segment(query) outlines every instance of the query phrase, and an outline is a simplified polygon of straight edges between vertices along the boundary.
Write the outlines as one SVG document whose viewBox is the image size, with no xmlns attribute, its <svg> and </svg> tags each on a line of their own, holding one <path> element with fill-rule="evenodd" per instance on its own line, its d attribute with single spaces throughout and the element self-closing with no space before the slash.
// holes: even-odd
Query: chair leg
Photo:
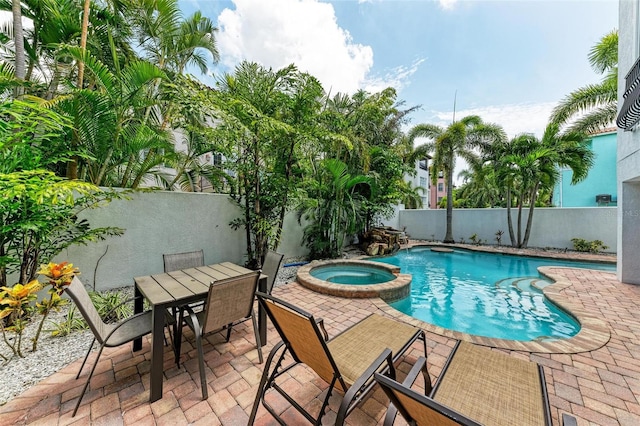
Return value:
<svg viewBox="0 0 640 426">
<path fill-rule="evenodd" d="M 104 348 L 104 344 L 101 344 L 95 361 L 92 367 L 88 377 L 82 390 L 72 414 L 72 418 L 73 417 L 75 416 L 80 405 L 82 399 L 90 383 L 90 381 L 95 370 L 100 357 L 102 352 Z"/>
<path fill-rule="evenodd" d="M 76 376 L 76 380 L 78 379 L 90 354 L 93 346 L 96 340 L 95 337 L 94 337 L 88 350 L 85 356 L 81 366 Z"/>
<path fill-rule="evenodd" d="M 226 342 L 229 342 L 232 329 L 233 324 L 231 323 L 227 325 Z"/>
<path fill-rule="evenodd" d="M 176 363 L 178 368 L 180 367 L 181 346 L 182 340 L 182 326 L 184 319 L 184 312 L 181 308 L 178 314 L 178 322 L 179 326 L 176 327 L 174 331 L 175 331 L 174 354 Z"/>
<path fill-rule="evenodd" d="M 254 402 L 250 416 L 248 424 L 250 426 L 254 424 L 256 414 L 261 400 L 264 394 L 265 390 L 265 386 L 269 377 L 269 369 L 274 357 L 280 348 L 285 345 L 282 341 L 277 344 L 274 347 L 270 352 L 268 356 L 264 367 L 263 372 L 256 396 Z"/>
<path fill-rule="evenodd" d="M 195 327 L 194 334 L 195 332 L 196 343 L 198 354 L 199 366 L 201 383 L 203 399 L 205 401 L 208 397 L 208 392 L 206 380 L 206 375 L 205 371 L 203 350 L 202 339 L 202 335 L 200 327 Z"/>
<path fill-rule="evenodd" d="M 256 346 L 258 353 L 259 357 L 259 361 L 262 365 L 263 361 L 262 344 L 260 339 L 256 318 L 252 311 L 252 313 L 251 318 L 253 326 L 254 334 L 256 342 Z"/>
</svg>

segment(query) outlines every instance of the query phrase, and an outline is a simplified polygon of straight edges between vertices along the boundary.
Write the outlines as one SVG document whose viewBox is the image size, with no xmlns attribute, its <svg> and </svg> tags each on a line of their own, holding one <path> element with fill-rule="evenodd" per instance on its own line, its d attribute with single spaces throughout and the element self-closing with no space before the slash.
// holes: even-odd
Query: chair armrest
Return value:
<svg viewBox="0 0 640 426">
<path fill-rule="evenodd" d="M 422 356 L 418 358 L 418 359 L 407 375 L 402 384 L 404 386 L 409 388 L 414 384 L 418 376 L 422 371 L 425 382 L 425 395 L 429 395 L 432 387 L 430 377 L 426 365 L 426 358 Z M 386 426 L 392 426 L 397 415 L 397 408 L 390 402 L 383 425 Z"/>
<path fill-rule="evenodd" d="M 188 317 L 185 317 L 184 319 L 188 326 L 194 330 L 194 333 L 197 329 L 199 334 L 201 331 L 201 326 L 198 319 L 196 314 L 190 305 L 181 306 L 180 313 L 181 320 L 184 312 L 188 312 Z"/>
<path fill-rule="evenodd" d="M 328 333 L 327 332 L 324 326 L 324 319 L 322 318 L 316 318 L 316 323 L 319 327 L 323 335 L 325 341 L 326 343 L 329 339 Z"/>
<path fill-rule="evenodd" d="M 576 418 L 566 413 L 563 413 L 562 416 L 562 425 L 565 426 L 577 426 L 577 422 Z"/>
<path fill-rule="evenodd" d="M 375 373 L 379 371 L 383 373 L 387 373 L 391 378 L 395 379 L 395 369 L 393 363 L 392 351 L 387 348 L 377 358 L 353 384 L 345 393 L 338 412 L 336 424 L 341 424 L 349 413 L 349 409 L 353 400 L 361 394 L 363 389 L 368 388 L 368 386 L 372 386 L 371 382 Z M 386 368 L 382 368 L 386 362 Z"/>
<path fill-rule="evenodd" d="M 145 311 L 136 314 L 118 322 L 114 328 L 105 336 L 104 341 L 105 342 L 107 342 L 114 333 L 123 326 L 125 325 L 132 320 L 138 317 L 149 314 L 149 311 Z M 129 339 L 132 340 L 134 339 Z"/>
</svg>

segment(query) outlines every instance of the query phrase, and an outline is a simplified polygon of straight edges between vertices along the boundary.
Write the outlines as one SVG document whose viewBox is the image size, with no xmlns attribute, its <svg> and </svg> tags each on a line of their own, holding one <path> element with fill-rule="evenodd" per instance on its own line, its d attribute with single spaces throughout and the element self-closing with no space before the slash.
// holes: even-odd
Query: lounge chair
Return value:
<svg viewBox="0 0 640 426">
<path fill-rule="evenodd" d="M 254 296 L 261 271 L 256 271 L 241 276 L 219 280 L 211 284 L 203 310 L 195 313 L 191 306 L 186 306 L 181 309 L 178 321 L 181 325 L 183 321 L 194 331 L 198 353 L 202 392 L 203 400 L 208 398 L 206 378 L 204 367 L 203 336 L 227 328 L 227 340 L 229 342 L 231 327 L 234 323 L 242 322 L 250 318 L 252 321 L 260 363 L 264 362 L 256 319 L 253 308 Z M 179 358 L 181 343 L 181 327 L 178 327 L 178 333 L 176 337 L 177 354 Z"/>
<path fill-rule="evenodd" d="M 82 399 L 89 385 L 92 376 L 98 363 L 101 353 L 105 347 L 116 347 L 125 344 L 150 333 L 152 329 L 152 320 L 151 311 L 142 312 L 117 323 L 108 324 L 103 321 L 91 300 L 88 293 L 83 284 L 77 277 L 74 277 L 70 285 L 65 288 L 65 292 L 72 299 L 94 335 L 93 339 L 76 377 L 78 379 L 84 367 L 95 342 L 97 340 L 100 345 L 95 361 L 93 365 L 73 411 L 72 418 L 76 414 Z"/>
<path fill-rule="evenodd" d="M 374 313 L 330 340 L 324 328 L 322 320 L 317 320 L 310 314 L 280 299 L 258 292 L 256 296 L 268 315 L 282 340 L 271 351 L 267 359 L 249 420 L 249 425 L 253 424 L 260 402 L 282 425 L 284 422 L 264 398 L 270 391 L 277 391 L 312 424 L 320 425 L 330 398 L 333 394 L 334 389 L 344 394 L 336 419 L 336 425 L 342 425 L 347 416 L 375 385 L 373 374 L 377 371 L 389 371 L 393 377 L 395 369 L 393 365 L 417 339 L 422 338 L 426 356 L 426 344 L 423 331 L 411 326 Z M 313 369 L 318 376 L 330 385 L 319 412 L 316 416 L 307 411 L 289 394 L 278 384 L 278 378 L 301 363 Z M 288 365 L 282 365 L 286 357 Z"/>
<path fill-rule="evenodd" d="M 398 411 L 410 425 L 453 425 L 457 424 L 470 426 L 483 425 L 551 425 L 548 396 L 542 367 L 536 363 L 519 359 L 466 342 L 458 342 L 449 357 L 436 383 L 433 387 L 426 366 L 426 359 L 421 356 L 408 374 L 402 384 L 383 374 L 374 374 L 375 380 L 380 384 L 392 403 L 387 413 L 384 426 L 392 426 Z M 411 389 L 421 372 L 424 379 L 425 395 Z M 572 417 L 565 415 L 565 426 L 571 423 Z"/>
</svg>

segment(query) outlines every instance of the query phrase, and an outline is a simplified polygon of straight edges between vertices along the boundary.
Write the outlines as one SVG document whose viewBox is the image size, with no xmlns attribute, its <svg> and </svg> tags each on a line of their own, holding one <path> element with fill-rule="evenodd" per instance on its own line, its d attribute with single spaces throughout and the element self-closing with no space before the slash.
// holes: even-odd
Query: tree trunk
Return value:
<svg viewBox="0 0 640 426">
<path fill-rule="evenodd" d="M 524 239 L 522 246 L 525 249 L 528 245 L 528 240 L 529 240 L 532 223 L 533 214 L 537 197 L 537 192 L 539 187 L 539 183 L 537 183 L 532 191 L 528 217 Z"/>
<path fill-rule="evenodd" d="M 512 220 L 511 213 L 511 191 L 509 188 L 507 191 L 507 195 L 506 199 L 507 203 L 507 216 L 508 230 L 511 243 L 512 247 L 516 247 L 516 242 L 514 233 Z"/>
<path fill-rule="evenodd" d="M 517 226 L 517 243 L 516 247 L 521 248 L 522 236 L 521 221 L 522 217 L 523 197 L 521 193 L 518 200 L 518 205 Z"/>
<path fill-rule="evenodd" d="M 15 57 L 15 78 L 23 82 L 26 74 L 25 54 L 24 45 L 24 39 L 22 23 L 21 4 L 20 0 L 12 0 L 13 30 L 14 35 Z M 21 97 L 24 93 L 24 88 L 21 86 L 15 89 L 14 93 L 16 98 Z"/>
<path fill-rule="evenodd" d="M 453 243 L 455 242 L 452 235 L 452 221 L 453 199 L 452 183 L 453 177 L 453 168 L 451 164 L 448 168 L 446 181 L 447 189 L 446 222 L 446 232 L 445 237 L 443 241 L 445 243 Z"/>
</svg>

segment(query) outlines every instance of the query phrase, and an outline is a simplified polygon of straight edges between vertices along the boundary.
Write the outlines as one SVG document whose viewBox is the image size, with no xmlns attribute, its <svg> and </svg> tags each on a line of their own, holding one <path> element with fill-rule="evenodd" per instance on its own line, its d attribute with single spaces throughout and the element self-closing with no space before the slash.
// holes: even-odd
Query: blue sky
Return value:
<svg viewBox="0 0 640 426">
<path fill-rule="evenodd" d="M 618 0 L 573 0 L 553 1 L 365 0 L 320 1 L 314 0 L 179 0 L 185 16 L 199 9 L 219 27 L 217 38 L 221 59 L 208 76 L 196 76 L 207 84 L 214 85 L 216 76 L 231 71 L 240 60 L 254 61 L 277 70 L 291 63 L 319 78 L 326 90 L 352 93 L 359 89 L 375 92 L 389 86 L 397 88 L 398 98 L 408 107 L 421 105 L 420 109 L 411 115 L 411 126 L 419 123 L 449 124 L 452 117 L 454 94 L 457 98 L 456 117 L 478 114 L 486 121 L 502 125 L 510 137 L 525 131 L 541 136 L 552 108 L 571 91 L 586 84 L 598 82 L 601 77 L 590 68 L 587 58 L 589 50 L 604 35 L 618 27 Z"/>
</svg>

